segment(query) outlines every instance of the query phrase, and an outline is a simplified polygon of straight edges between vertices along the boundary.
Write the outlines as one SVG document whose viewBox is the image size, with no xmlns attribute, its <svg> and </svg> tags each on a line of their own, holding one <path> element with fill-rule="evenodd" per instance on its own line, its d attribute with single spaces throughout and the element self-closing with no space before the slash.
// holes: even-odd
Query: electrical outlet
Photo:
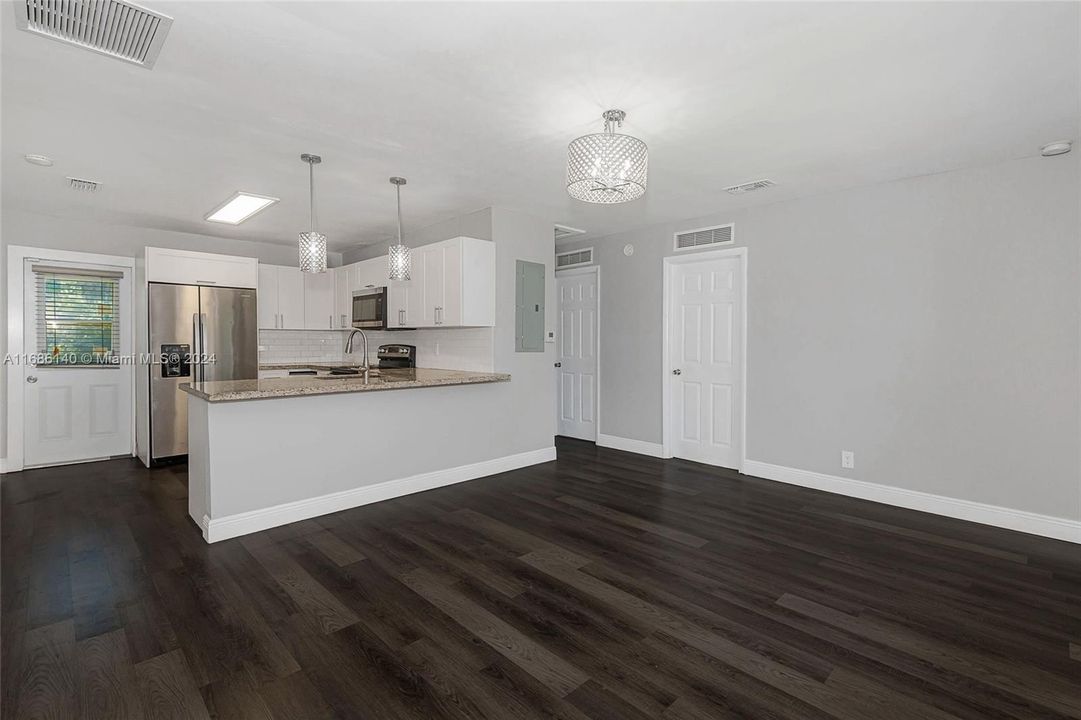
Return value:
<svg viewBox="0 0 1081 720">
<path fill-rule="evenodd" d="M 844 469 L 854 469 L 854 451 L 841 451 L 841 467 Z"/>
</svg>

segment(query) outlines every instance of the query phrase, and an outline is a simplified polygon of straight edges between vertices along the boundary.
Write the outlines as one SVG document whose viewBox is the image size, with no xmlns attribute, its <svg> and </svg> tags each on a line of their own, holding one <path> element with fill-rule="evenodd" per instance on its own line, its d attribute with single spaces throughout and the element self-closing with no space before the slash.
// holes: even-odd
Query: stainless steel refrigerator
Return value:
<svg viewBox="0 0 1081 720">
<path fill-rule="evenodd" d="M 258 374 L 258 340 L 256 289 L 149 283 L 148 294 L 149 352 L 161 356 L 161 362 L 150 366 L 149 393 L 150 404 L 149 455 L 152 464 L 185 456 L 188 451 L 187 394 L 178 390 L 182 383 L 256 378 Z M 200 357 L 208 358 L 210 363 L 193 362 Z"/>
</svg>

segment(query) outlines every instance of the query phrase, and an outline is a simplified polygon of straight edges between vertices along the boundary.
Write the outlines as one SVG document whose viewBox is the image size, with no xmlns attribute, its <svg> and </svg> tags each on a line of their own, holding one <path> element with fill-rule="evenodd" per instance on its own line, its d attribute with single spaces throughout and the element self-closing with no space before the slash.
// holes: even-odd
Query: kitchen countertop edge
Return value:
<svg viewBox="0 0 1081 720">
<path fill-rule="evenodd" d="M 510 381 L 510 374 L 490 372 L 474 372 L 417 368 L 424 376 L 416 379 L 374 383 L 366 385 L 354 378 L 329 380 L 306 377 L 278 378 L 258 380 L 219 381 L 199 384 L 218 387 L 198 388 L 189 383 L 180 384 L 180 390 L 211 403 L 248 401 L 255 400 L 353 393 L 373 392 L 504 382 Z"/>
</svg>

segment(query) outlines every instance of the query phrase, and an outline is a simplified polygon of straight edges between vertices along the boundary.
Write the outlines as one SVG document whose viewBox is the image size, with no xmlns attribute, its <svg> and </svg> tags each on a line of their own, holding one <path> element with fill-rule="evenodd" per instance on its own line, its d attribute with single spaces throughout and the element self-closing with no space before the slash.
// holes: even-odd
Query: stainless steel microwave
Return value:
<svg viewBox="0 0 1081 720">
<path fill-rule="evenodd" d="M 352 292 L 352 327 L 364 329 L 387 329 L 388 299 L 387 287 L 370 287 Z"/>
</svg>

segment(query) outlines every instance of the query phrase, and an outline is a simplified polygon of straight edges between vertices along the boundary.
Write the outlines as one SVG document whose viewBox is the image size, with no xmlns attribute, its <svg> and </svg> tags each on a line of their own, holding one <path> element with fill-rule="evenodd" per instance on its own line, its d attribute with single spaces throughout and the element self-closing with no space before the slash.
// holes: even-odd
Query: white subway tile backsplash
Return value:
<svg viewBox="0 0 1081 720">
<path fill-rule="evenodd" d="M 420 367 L 480 371 L 493 371 L 493 328 L 445 328 L 405 331 L 368 331 L 370 361 L 376 363 L 376 350 L 380 344 L 403 343 L 417 346 L 418 363 Z M 343 331 L 309 331 L 261 330 L 259 334 L 259 359 L 261 363 L 309 363 L 350 364 L 359 363 L 361 345 L 359 337 L 354 340 L 355 353 L 347 357 L 343 351 L 347 333 Z"/>
</svg>

